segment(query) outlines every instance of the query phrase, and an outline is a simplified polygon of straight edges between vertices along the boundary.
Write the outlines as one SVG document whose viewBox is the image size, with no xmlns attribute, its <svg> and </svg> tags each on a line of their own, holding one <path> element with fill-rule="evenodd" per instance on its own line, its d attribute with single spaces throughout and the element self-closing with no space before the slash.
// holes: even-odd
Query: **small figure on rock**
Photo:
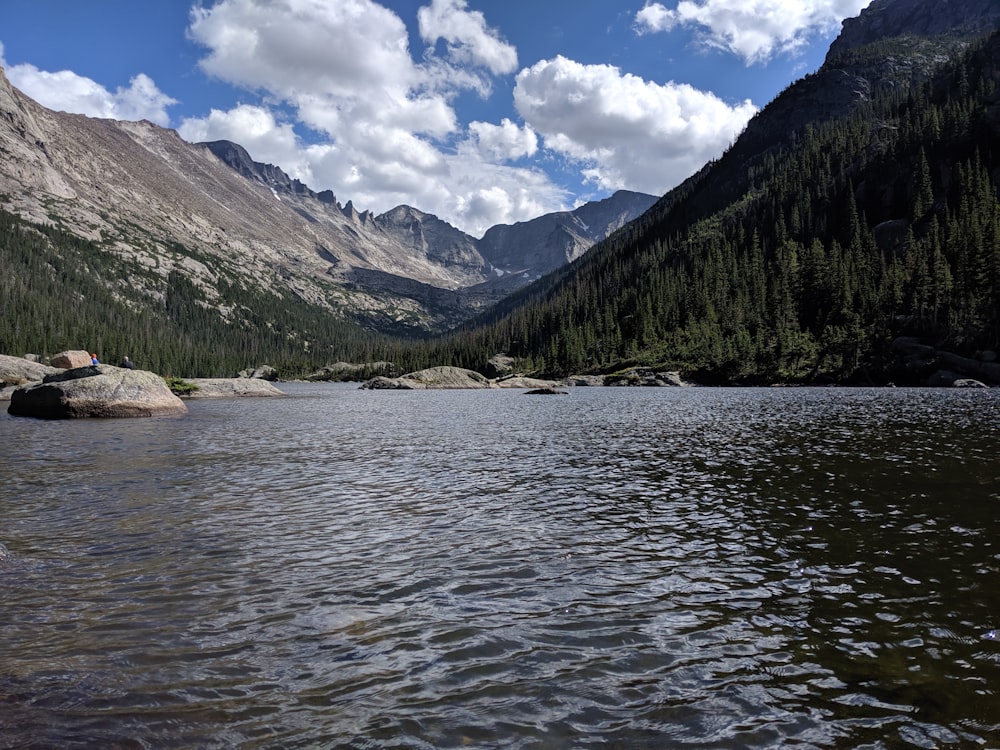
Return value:
<svg viewBox="0 0 1000 750">
<path fill-rule="evenodd" d="M 120 364 L 120 368 L 130 369 L 134 369 L 134 364 L 126 354 Z"/>
<path fill-rule="evenodd" d="M 100 364 L 99 360 L 96 354 L 97 353 L 91 353 L 91 363 L 92 365 L 96 365 Z"/>
</svg>

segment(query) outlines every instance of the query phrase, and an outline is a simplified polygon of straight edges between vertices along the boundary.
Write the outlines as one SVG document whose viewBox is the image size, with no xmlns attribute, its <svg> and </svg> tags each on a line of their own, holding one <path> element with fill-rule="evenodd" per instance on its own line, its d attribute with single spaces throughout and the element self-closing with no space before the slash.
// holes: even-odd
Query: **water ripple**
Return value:
<svg viewBox="0 0 1000 750">
<path fill-rule="evenodd" d="M 964 747 L 1000 743 L 1000 622 L 998 529 L 1000 402 L 992 393 L 814 389 L 580 389 L 564 399 L 530 399 L 517 392 L 382 393 L 337 386 L 295 385 L 281 402 L 197 401 L 186 420 L 46 423 L 0 417 L 9 450 L 1 457 L 0 538 L 11 553 L 0 561 L 0 747 L 507 747 L 522 748 L 858 746 Z"/>
</svg>

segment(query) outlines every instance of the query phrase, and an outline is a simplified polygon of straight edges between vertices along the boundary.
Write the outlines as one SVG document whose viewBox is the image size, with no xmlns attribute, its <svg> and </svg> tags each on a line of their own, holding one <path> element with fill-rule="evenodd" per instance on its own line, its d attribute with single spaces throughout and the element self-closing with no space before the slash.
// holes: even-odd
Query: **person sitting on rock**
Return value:
<svg viewBox="0 0 1000 750">
<path fill-rule="evenodd" d="M 96 365 L 100 364 L 99 360 L 96 354 L 97 353 L 91 353 L 91 363 L 92 365 Z"/>
<path fill-rule="evenodd" d="M 128 369 L 134 369 L 134 364 L 126 354 L 121 362 L 120 367 Z"/>
</svg>

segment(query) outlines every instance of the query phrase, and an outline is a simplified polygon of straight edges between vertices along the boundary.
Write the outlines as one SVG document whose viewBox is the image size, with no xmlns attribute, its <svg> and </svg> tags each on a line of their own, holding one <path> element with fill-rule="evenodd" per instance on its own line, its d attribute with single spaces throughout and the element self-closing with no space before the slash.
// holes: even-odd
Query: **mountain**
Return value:
<svg viewBox="0 0 1000 750">
<path fill-rule="evenodd" d="M 848 22 L 820 70 L 789 87 L 758 114 L 728 152 L 660 200 L 649 212 L 589 250 L 580 260 L 511 295 L 452 341 L 454 347 L 471 351 L 505 350 L 525 368 L 555 374 L 584 371 L 606 372 L 635 365 L 680 370 L 705 383 L 836 382 L 923 382 L 939 371 L 992 372 L 1000 343 L 1000 54 L 1000 6 L 993 0 L 876 0 L 859 17 Z"/>
<path fill-rule="evenodd" d="M 495 352 L 508 352 L 522 369 L 546 373 L 605 372 L 635 366 L 680 370 L 705 383 L 837 382 L 925 382 L 930 370 L 992 371 L 1000 344 L 1000 11 L 995 0 L 876 0 L 837 37 L 821 69 L 790 86 L 758 114 L 728 151 L 645 210 L 651 197 L 618 194 L 607 201 L 510 227 L 495 227 L 478 242 L 413 208 L 400 207 L 378 217 L 340 204 L 331 192 L 314 193 L 273 166 L 256 164 L 233 143 L 192 145 L 148 123 L 116 123 L 48 112 L 0 80 L 0 201 L 19 216 L 0 212 L 0 350 L 50 352 L 88 342 L 140 358 L 178 374 L 209 375 L 271 360 L 289 370 L 330 361 L 388 361 L 405 370 L 438 363 L 480 368 Z M 439 329 L 464 319 L 459 332 L 416 343 L 386 339 L 371 332 Z M 583 243 L 606 236 L 580 255 Z"/>
<path fill-rule="evenodd" d="M 644 212 L 657 201 L 653 196 L 622 190 L 604 200 L 588 203 L 573 211 L 550 214 L 532 220 L 511 225 L 498 225 L 490 228 L 479 243 L 480 253 L 500 274 L 514 274 L 533 280 L 580 257 L 590 247 Z"/>
<path fill-rule="evenodd" d="M 149 123 L 102 120 L 47 110 L 14 88 L 0 70 L 0 205 L 35 222 L 48 222 L 82 238 L 96 242 L 125 262 L 161 270 L 158 277 L 136 279 L 155 298 L 171 270 L 185 275 L 212 300 L 220 297 L 219 280 L 255 288 L 289 290 L 309 304 L 376 329 L 428 331 L 450 327 L 552 267 L 547 256 L 542 267 L 526 256 L 520 274 L 496 283 L 502 272 L 483 256 L 479 241 L 431 215 L 405 205 L 377 216 L 339 203 L 331 190 L 316 192 L 275 166 L 254 162 L 240 145 L 228 142 L 189 144 L 174 132 Z M 554 228 L 565 222 L 573 227 L 575 246 L 566 250 L 571 256 L 652 205 L 653 197 L 631 194 L 610 200 L 616 209 L 607 220 L 596 219 L 590 232 L 577 232 L 576 212 L 560 215 L 548 222 Z M 502 256 L 508 250 L 490 243 L 489 250 Z"/>
</svg>

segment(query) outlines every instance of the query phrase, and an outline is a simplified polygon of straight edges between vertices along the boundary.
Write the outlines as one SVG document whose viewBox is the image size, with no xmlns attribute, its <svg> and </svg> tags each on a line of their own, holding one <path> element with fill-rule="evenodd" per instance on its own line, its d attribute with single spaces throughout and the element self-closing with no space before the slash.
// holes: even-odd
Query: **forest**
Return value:
<svg viewBox="0 0 1000 750">
<path fill-rule="evenodd" d="M 634 365 L 681 371 L 704 383 L 883 382 L 906 377 L 890 354 L 890 341 L 899 336 L 915 336 L 933 346 L 965 355 L 1000 347 L 1000 105 L 1000 36 L 994 33 L 921 87 L 874 97 L 850 116 L 810 125 L 749 163 L 733 150 L 579 261 L 503 302 L 484 319 L 449 338 L 449 346 L 472 360 L 499 349 L 522 359 L 524 369 L 559 375 L 574 372 L 606 372 Z"/>
<path fill-rule="evenodd" d="M 219 284 L 219 299 L 210 299 L 183 274 L 141 267 L 56 227 L 34 225 L 3 211 L 0 221 L 0 353 L 18 354 L 87 347 L 111 363 L 127 354 L 144 369 L 177 376 L 230 376 L 242 369 L 270 363 L 284 377 L 301 377 L 331 362 L 392 362 L 397 373 L 445 363 L 482 371 L 491 356 L 502 351 L 516 358 L 522 371 L 548 376 L 611 372 L 632 366 L 677 370 L 701 383 L 881 383 L 906 379 L 889 345 L 904 334 L 963 356 L 1000 348 L 1000 35 L 995 34 L 974 45 L 921 86 L 880 92 L 853 113 L 783 134 L 774 147 L 747 157 L 738 141 L 728 152 L 660 201 L 647 214 L 592 248 L 583 258 L 522 289 L 479 318 L 445 335 L 410 340 L 377 332 L 277 289 L 265 290 L 233 280 Z"/>
</svg>

